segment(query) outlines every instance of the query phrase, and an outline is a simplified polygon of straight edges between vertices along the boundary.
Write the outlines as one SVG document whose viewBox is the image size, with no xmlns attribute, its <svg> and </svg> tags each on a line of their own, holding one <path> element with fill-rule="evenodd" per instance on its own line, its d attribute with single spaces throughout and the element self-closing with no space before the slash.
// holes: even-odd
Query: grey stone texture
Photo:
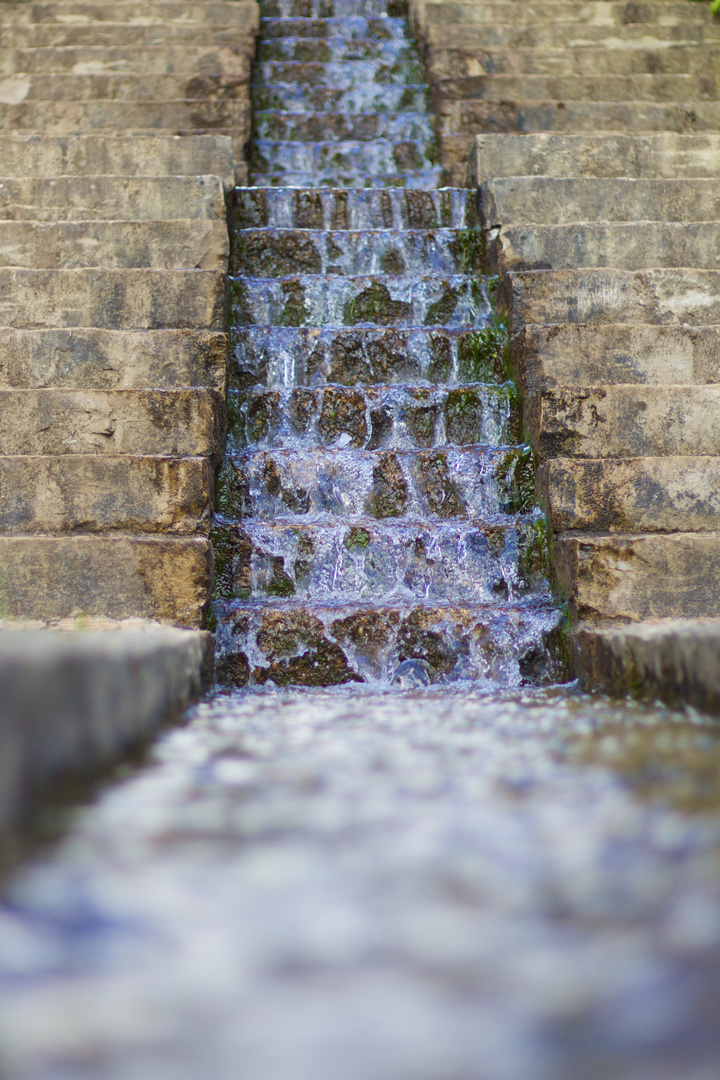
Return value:
<svg viewBox="0 0 720 1080">
<path fill-rule="evenodd" d="M 211 637 L 208 633 L 165 627 L 140 627 L 71 633 L 18 630 L 0 632 L 0 838 L 22 826 L 36 798 L 65 777 L 88 780 L 123 752 L 127 753 L 179 713 L 199 694 L 212 677 Z"/>
<path fill-rule="evenodd" d="M 212 580 L 208 538 L 213 467 L 224 440 L 223 394 L 226 386 L 225 281 L 229 252 L 224 193 L 245 176 L 241 148 L 249 135 L 249 74 L 260 13 L 254 0 L 88 3 L 61 0 L 46 5 L 0 2 L 0 398 L 3 403 L 0 442 L 0 542 L 3 546 L 2 617 L 46 621 L 83 617 L 142 618 L 199 627 L 204 617 Z"/>
<path fill-rule="evenodd" d="M 720 24 L 702 4 L 570 2 L 511 4 L 505 0 L 411 1 L 411 16 L 425 46 L 445 178 L 477 188 L 479 221 L 485 235 L 485 268 L 499 275 L 498 299 L 510 325 L 510 361 L 522 397 L 523 429 L 538 461 L 536 495 L 548 514 L 555 587 L 580 627 L 576 637 L 577 666 L 586 684 L 623 692 L 631 688 L 701 703 L 717 702 L 717 625 L 605 631 L 606 624 L 673 619 L 708 619 L 720 615 L 720 524 L 717 517 L 720 450 L 716 429 L 720 295 L 717 178 L 720 167 L 720 107 L 716 77 Z"/>
</svg>

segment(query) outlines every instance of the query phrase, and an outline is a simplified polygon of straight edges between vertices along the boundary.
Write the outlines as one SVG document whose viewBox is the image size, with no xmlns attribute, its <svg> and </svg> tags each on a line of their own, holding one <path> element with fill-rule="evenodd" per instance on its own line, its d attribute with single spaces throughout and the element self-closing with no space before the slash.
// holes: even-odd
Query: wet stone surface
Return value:
<svg viewBox="0 0 720 1080">
<path fill-rule="evenodd" d="M 196 709 L 189 727 L 165 735 L 140 773 L 109 788 L 96 806 L 77 812 L 64 842 L 5 882 L 0 910 L 0 1041 L 4 1077 L 14 1080 L 136 1080 L 147 1077 L 226 1080 L 484 1080 L 715 1080 L 720 1066 L 720 732 L 697 718 L 584 698 L 570 691 L 440 691 L 424 686 L 407 692 L 262 691 L 217 699 Z M 375 619 L 347 626 L 347 634 L 382 640 L 384 625 Z M 423 681 L 420 663 L 398 677 Z"/>
</svg>

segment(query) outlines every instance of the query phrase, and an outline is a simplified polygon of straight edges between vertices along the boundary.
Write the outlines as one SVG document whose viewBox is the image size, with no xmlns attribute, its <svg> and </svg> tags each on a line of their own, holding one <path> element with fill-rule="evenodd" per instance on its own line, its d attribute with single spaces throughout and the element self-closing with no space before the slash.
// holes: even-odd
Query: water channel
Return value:
<svg viewBox="0 0 720 1080">
<path fill-rule="evenodd" d="M 512 385 L 503 380 L 503 330 L 492 309 L 492 282 L 482 278 L 469 193 L 441 189 L 420 65 L 398 2 L 379 0 L 265 0 L 256 72 L 252 182 L 232 198 L 230 437 L 218 485 L 216 627 L 221 691 L 193 709 L 187 723 L 162 735 L 145 760 L 66 815 L 62 837 L 6 876 L 0 896 L 0 1077 L 7 1080 L 716 1080 L 720 1073 L 720 727 L 697 714 L 583 695 L 573 684 L 557 685 L 551 645 L 560 619 L 544 578 L 542 517 L 531 503 L 531 458 L 519 440 Z"/>
</svg>

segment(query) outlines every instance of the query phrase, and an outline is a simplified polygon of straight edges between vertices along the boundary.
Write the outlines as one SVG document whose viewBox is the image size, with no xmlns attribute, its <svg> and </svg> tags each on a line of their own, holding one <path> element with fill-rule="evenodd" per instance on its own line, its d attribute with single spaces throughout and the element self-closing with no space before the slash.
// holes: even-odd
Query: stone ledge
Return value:
<svg viewBox="0 0 720 1080">
<path fill-rule="evenodd" d="M 0 835 L 20 825 L 39 795 L 67 775 L 88 779 L 182 712 L 212 681 L 213 637 L 208 633 L 151 625 L 133 624 L 99 631 L 0 630 Z"/>
<path fill-rule="evenodd" d="M 689 704 L 705 712 L 720 716 L 720 619 L 702 620 L 675 620 L 641 623 L 632 626 L 578 630 L 575 636 L 576 669 L 585 688 L 591 690 L 601 690 L 614 694 L 660 699 L 672 705 Z"/>
</svg>

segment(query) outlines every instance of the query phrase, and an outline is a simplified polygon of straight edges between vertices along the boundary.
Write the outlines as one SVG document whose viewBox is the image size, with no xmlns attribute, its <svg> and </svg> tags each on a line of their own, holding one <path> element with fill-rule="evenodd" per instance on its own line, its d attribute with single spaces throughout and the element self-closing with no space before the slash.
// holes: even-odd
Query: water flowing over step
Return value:
<svg viewBox="0 0 720 1080">
<path fill-rule="evenodd" d="M 468 191 L 441 188 L 422 68 L 398 6 L 383 1 L 349 4 L 335 0 L 268 2 L 263 4 L 254 89 L 254 141 L 250 157 L 250 187 L 236 189 L 229 200 L 231 356 L 228 403 L 228 450 L 217 479 L 215 613 L 220 677 L 235 684 L 427 683 L 466 678 L 510 682 L 553 677 L 544 641 L 558 623 L 544 577 L 544 521 L 533 505 L 533 461 L 520 443 L 516 394 L 504 371 L 505 332 L 494 316 L 491 282 L 482 277 L 483 253 L 474 200 Z"/>
</svg>

